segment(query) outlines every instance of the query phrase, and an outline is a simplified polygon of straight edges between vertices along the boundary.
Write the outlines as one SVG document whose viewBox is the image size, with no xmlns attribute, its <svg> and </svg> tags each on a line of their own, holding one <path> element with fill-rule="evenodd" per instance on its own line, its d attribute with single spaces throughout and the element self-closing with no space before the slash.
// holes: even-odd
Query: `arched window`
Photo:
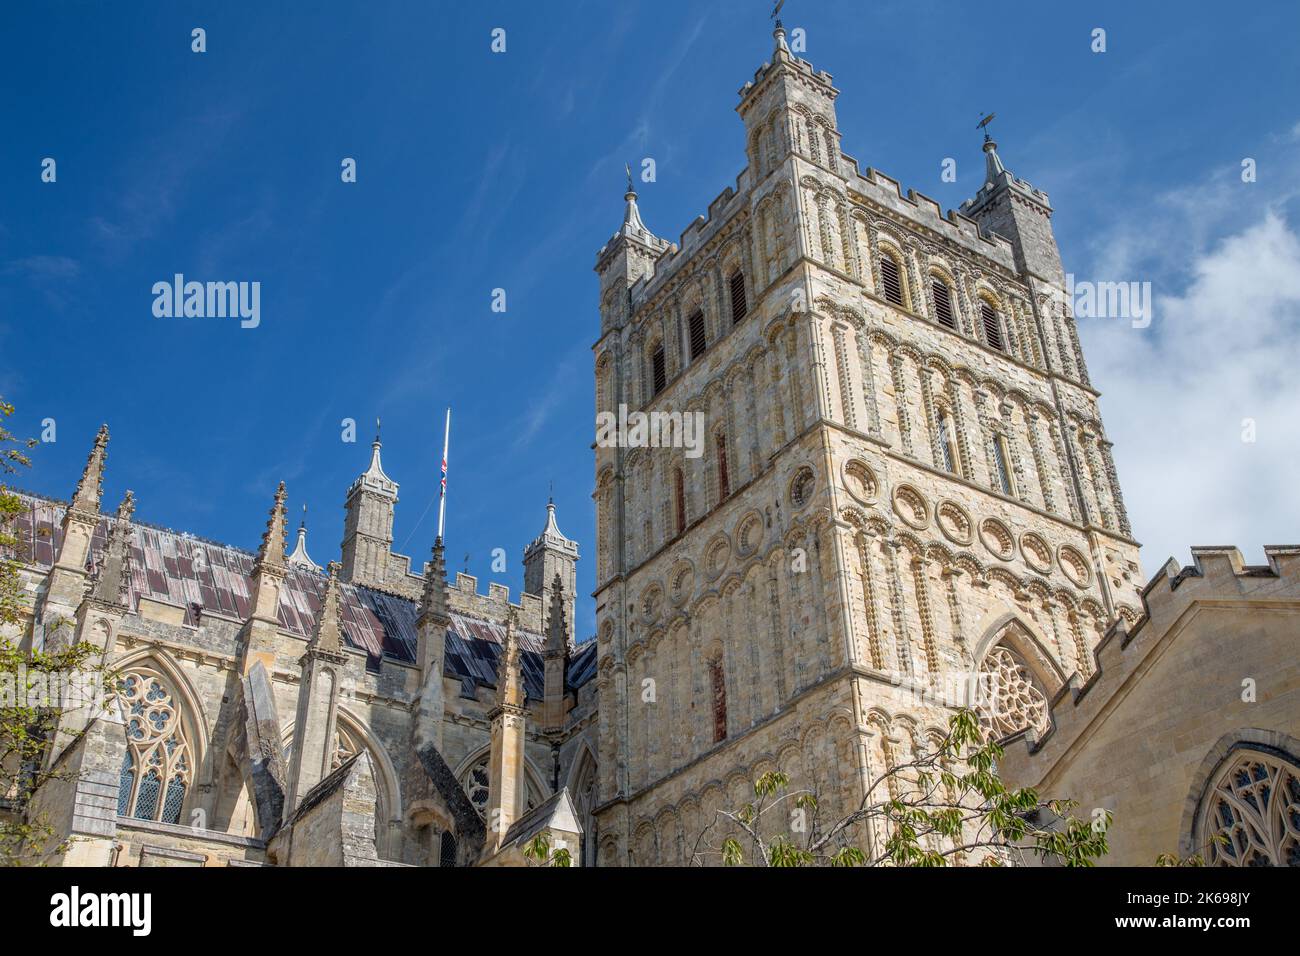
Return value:
<svg viewBox="0 0 1300 956">
<path fill-rule="evenodd" d="M 744 276 L 742 271 L 737 270 L 731 274 L 728 281 L 731 300 L 731 314 L 733 325 L 738 324 L 747 316 L 747 305 Z"/>
<path fill-rule="evenodd" d="M 715 443 L 717 462 L 719 498 L 719 504 L 730 495 L 730 485 L 727 452 L 726 435 L 724 431 L 718 431 L 715 436 Z"/>
<path fill-rule="evenodd" d="M 707 339 L 705 317 L 702 310 L 698 310 L 690 316 L 688 323 L 689 345 L 690 357 L 692 361 L 704 353 L 707 347 Z"/>
<path fill-rule="evenodd" d="M 715 743 L 725 740 L 727 736 L 727 706 L 725 681 L 722 662 L 720 656 L 716 656 L 709 660 L 708 665 L 711 693 L 711 700 L 713 723 L 713 739 Z"/>
<path fill-rule="evenodd" d="M 659 394 L 666 386 L 666 370 L 665 351 L 662 342 L 656 344 L 653 350 L 651 360 L 652 396 Z"/>
<path fill-rule="evenodd" d="M 950 418 L 947 412 L 940 412 L 938 418 L 938 436 L 941 456 L 944 469 L 953 474 L 959 474 L 958 457 L 955 451 L 952 428 Z"/>
<path fill-rule="evenodd" d="M 1046 698 L 1024 665 L 1010 649 L 998 644 L 990 650 L 979 667 L 976 691 L 976 708 L 984 733 L 993 739 L 1001 739 L 1026 728 L 1040 734 L 1048 728 L 1050 721 L 1050 710 Z"/>
<path fill-rule="evenodd" d="M 441 834 L 439 853 L 439 867 L 455 867 L 457 863 L 457 841 L 452 831 L 445 831 Z"/>
<path fill-rule="evenodd" d="M 990 348 L 1000 351 L 1005 351 L 1004 343 L 1000 321 L 997 312 L 987 300 L 981 300 L 980 311 L 986 342 Z"/>
<path fill-rule="evenodd" d="M 1012 472 L 1009 466 L 1009 459 L 1005 435 L 997 434 L 993 436 L 993 448 L 998 485 L 1001 491 L 1008 496 L 1015 496 L 1015 487 Z"/>
<path fill-rule="evenodd" d="M 1240 749 L 1232 753 L 1212 779 L 1201 801 L 1201 825 L 1197 840 L 1207 864 L 1217 866 L 1300 866 L 1300 767 L 1288 756 L 1250 749 Z"/>
<path fill-rule="evenodd" d="M 951 289 L 945 280 L 936 275 L 932 277 L 932 294 L 935 312 L 935 317 L 938 323 L 955 331 L 957 327 L 952 304 Z"/>
<path fill-rule="evenodd" d="M 487 817 L 490 794 L 489 751 L 483 754 L 461 777 L 461 784 L 471 803 L 482 817 Z M 533 809 L 541 803 L 543 799 L 536 788 L 530 774 L 524 771 L 526 803 L 525 812 Z"/>
<path fill-rule="evenodd" d="M 881 282 L 881 291 L 885 299 L 896 306 L 904 307 L 904 300 L 901 265 L 890 252 L 882 251 L 879 258 L 879 263 Z"/>
<path fill-rule="evenodd" d="M 677 534 L 684 533 L 686 526 L 686 503 L 684 483 L 684 477 L 680 468 L 674 470 L 675 525 Z"/>
<path fill-rule="evenodd" d="M 185 796 L 192 781 L 193 758 L 181 717 L 170 686 L 160 674 L 147 666 L 135 666 L 118 676 L 117 690 L 126 712 L 127 751 L 119 777 L 118 815 L 175 824 L 180 823 Z"/>
</svg>

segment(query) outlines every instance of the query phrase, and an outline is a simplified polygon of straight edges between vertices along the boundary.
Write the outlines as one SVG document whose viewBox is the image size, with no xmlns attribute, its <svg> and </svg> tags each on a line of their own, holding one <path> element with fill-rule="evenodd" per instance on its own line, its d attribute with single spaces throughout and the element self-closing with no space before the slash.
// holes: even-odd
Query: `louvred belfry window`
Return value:
<svg viewBox="0 0 1300 956">
<path fill-rule="evenodd" d="M 658 395 L 666 386 L 666 371 L 665 352 L 661 343 L 653 351 L 652 362 L 653 394 Z"/>
<path fill-rule="evenodd" d="M 711 697 L 715 743 L 725 740 L 727 736 L 727 706 L 725 682 L 721 660 L 716 658 L 710 660 L 708 664 L 711 688 Z"/>
<path fill-rule="evenodd" d="M 680 469 L 676 469 L 674 473 L 675 517 L 676 533 L 680 534 L 684 532 L 686 525 L 686 505 L 683 474 Z"/>
<path fill-rule="evenodd" d="M 729 282 L 730 286 L 732 319 L 734 325 L 744 319 L 747 313 L 747 304 L 743 272 L 737 271 L 730 276 Z"/>
<path fill-rule="evenodd" d="M 705 320 L 703 311 L 698 311 L 691 315 L 688 325 L 691 360 L 697 359 L 704 352 L 707 346 Z"/>
<path fill-rule="evenodd" d="M 730 487 L 726 440 L 726 433 L 719 432 L 716 437 L 717 458 L 719 489 L 719 495 L 720 501 L 726 499 L 730 493 Z"/>
<path fill-rule="evenodd" d="M 992 348 L 1004 352 L 1004 345 L 1000 323 L 996 312 L 988 302 L 981 302 L 981 315 L 987 344 Z"/>
<path fill-rule="evenodd" d="M 932 287 L 936 318 L 939 323 L 950 329 L 956 329 L 956 324 L 952 307 L 950 290 L 946 282 L 935 278 Z"/>
<path fill-rule="evenodd" d="M 900 307 L 904 304 L 902 289 L 901 276 L 898 263 L 889 254 L 882 254 L 879 261 L 883 296 L 886 300 Z"/>
</svg>

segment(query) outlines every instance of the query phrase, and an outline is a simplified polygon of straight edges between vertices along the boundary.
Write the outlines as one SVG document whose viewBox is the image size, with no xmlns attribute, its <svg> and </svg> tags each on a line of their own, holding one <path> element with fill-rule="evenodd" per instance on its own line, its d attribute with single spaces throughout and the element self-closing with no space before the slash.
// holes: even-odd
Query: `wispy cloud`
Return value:
<svg viewBox="0 0 1300 956">
<path fill-rule="evenodd" d="M 1275 190 L 1267 202 L 1250 202 L 1258 186 L 1221 173 L 1189 187 L 1154 197 L 1148 208 L 1130 210 L 1129 224 L 1099 238 L 1092 248 L 1093 275 L 1109 279 L 1150 280 L 1157 291 L 1154 323 L 1146 330 L 1113 320 L 1081 320 L 1081 331 L 1115 452 L 1136 536 L 1142 541 L 1147 572 L 1172 555 L 1185 562 L 1191 544 L 1234 544 L 1250 549 L 1300 538 L 1300 501 L 1293 492 L 1300 452 L 1300 380 L 1293 371 L 1300 362 L 1300 235 L 1293 209 L 1294 189 Z"/>
</svg>

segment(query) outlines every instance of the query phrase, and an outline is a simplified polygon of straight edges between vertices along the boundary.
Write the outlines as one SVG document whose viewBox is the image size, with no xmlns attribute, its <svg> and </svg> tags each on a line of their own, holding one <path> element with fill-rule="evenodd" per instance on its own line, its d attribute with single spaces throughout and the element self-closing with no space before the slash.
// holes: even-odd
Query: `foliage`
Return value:
<svg viewBox="0 0 1300 956">
<path fill-rule="evenodd" d="M 956 864 L 1005 865 L 1035 858 L 1071 866 L 1090 866 L 1108 851 L 1107 834 L 1111 814 L 1101 810 L 1093 822 L 1073 817 L 1074 802 L 1060 800 L 1042 801 L 1033 788 L 1008 789 L 997 775 L 996 764 L 1004 752 L 995 740 L 985 740 L 976 713 L 962 709 L 951 718 L 946 737 L 910 762 L 898 764 L 871 782 L 857 809 L 842 818 L 824 823 L 818 794 L 808 789 L 791 790 L 788 776 L 779 770 L 766 773 L 754 783 L 754 801 L 732 810 L 720 810 L 696 842 L 690 863 L 701 866 L 713 855 L 729 866 L 749 865 L 779 867 L 832 866 L 944 866 Z M 714 829 L 729 833 L 716 849 L 707 842 Z"/>
<path fill-rule="evenodd" d="M 523 847 L 524 857 L 529 860 L 530 865 L 558 867 L 566 868 L 573 865 L 570 851 L 563 846 L 551 853 L 549 834 L 544 831 L 537 835 Z"/>
<path fill-rule="evenodd" d="M 68 638 L 72 623 L 65 620 L 48 621 L 46 633 L 52 638 L 43 650 L 24 651 L 15 637 L 27 626 L 22 566 L 14 524 L 23 507 L 20 499 L 0 483 L 0 691 L 0 806 L 0 865 L 17 865 L 63 847 L 49 846 L 54 833 L 43 817 L 33 817 L 24 810 L 27 796 L 49 780 L 66 776 L 59 768 L 45 766 L 46 747 L 56 719 L 46 689 L 62 685 L 61 678 L 85 676 L 98 670 L 91 663 L 94 646 Z M 2 423 L 15 409 L 0 398 L 0 475 L 10 475 L 31 464 L 22 449 L 35 446 L 35 440 L 18 440 Z"/>
</svg>

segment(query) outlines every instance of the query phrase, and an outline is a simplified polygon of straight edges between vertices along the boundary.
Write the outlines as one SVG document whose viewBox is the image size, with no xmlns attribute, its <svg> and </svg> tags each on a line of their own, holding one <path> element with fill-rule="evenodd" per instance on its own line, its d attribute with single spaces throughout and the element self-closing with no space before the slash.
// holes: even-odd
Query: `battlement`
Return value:
<svg viewBox="0 0 1300 956">
<path fill-rule="evenodd" d="M 1027 761 L 1055 761 L 1100 713 L 1117 689 L 1125 685 L 1159 640 L 1173 630 L 1195 605 L 1221 607 L 1288 607 L 1300 615 L 1300 545 L 1265 546 L 1266 565 L 1247 565 L 1236 546 L 1206 546 L 1192 547 L 1193 565 L 1183 567 L 1172 557 L 1141 590 L 1144 614 L 1131 626 L 1121 618 L 1113 623 L 1094 651 L 1095 671 L 1085 683 L 1076 673 L 1052 700 L 1053 728 L 1037 741 L 1026 739 L 1027 751 L 1007 755 L 1017 768 Z M 1097 692 L 1103 683 L 1110 692 Z"/>
<path fill-rule="evenodd" d="M 458 571 L 454 584 L 448 588 L 449 605 L 452 610 L 466 615 L 499 623 L 504 622 L 511 608 L 519 615 L 519 626 L 525 630 L 540 633 L 544 626 L 544 602 L 540 596 L 528 593 L 521 594 L 519 604 L 510 603 L 510 590 L 508 586 L 489 581 L 487 595 L 477 592 L 478 581 L 475 576 Z"/>
<path fill-rule="evenodd" d="M 833 76 L 824 70 L 817 70 L 809 61 L 789 54 L 780 57 L 780 63 L 802 74 L 809 79 L 825 85 L 828 89 L 829 96 L 833 99 L 840 92 L 833 87 Z M 773 61 L 766 61 L 755 71 L 753 80 L 745 83 L 738 91 L 740 102 L 736 108 L 743 117 L 752 101 L 751 97 L 763 84 L 772 73 L 774 66 Z"/>
<path fill-rule="evenodd" d="M 1015 272 L 1014 245 L 1002 235 L 982 231 L 978 222 L 963 211 L 944 210 L 938 201 L 911 189 L 904 192 L 899 181 L 873 167 L 868 167 L 865 173 L 860 172 L 856 159 L 843 153 L 842 160 L 851 167 L 850 188 L 865 198 L 898 213 L 919 227 L 931 230 L 941 237 Z"/>
</svg>

